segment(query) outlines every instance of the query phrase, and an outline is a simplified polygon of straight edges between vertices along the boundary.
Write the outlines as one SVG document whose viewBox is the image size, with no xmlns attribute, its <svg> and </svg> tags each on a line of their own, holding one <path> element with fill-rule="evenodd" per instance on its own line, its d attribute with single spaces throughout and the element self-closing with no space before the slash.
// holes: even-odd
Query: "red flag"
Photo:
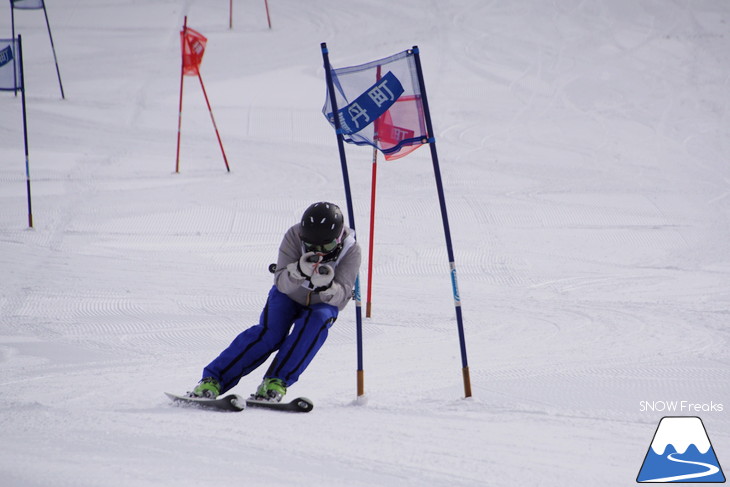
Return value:
<svg viewBox="0 0 730 487">
<path fill-rule="evenodd" d="M 422 117 L 422 110 L 420 99 L 415 96 L 401 96 L 388 111 L 387 111 L 375 122 L 377 134 L 382 148 L 386 150 L 384 154 L 385 159 L 389 161 L 404 157 L 419 148 L 421 144 L 411 145 L 400 145 L 403 140 L 413 139 L 416 134 L 414 130 L 407 127 L 417 127 Z M 400 147 L 394 152 L 390 152 L 396 147 Z"/>
<path fill-rule="evenodd" d="M 181 32 L 183 75 L 198 75 L 200 64 L 201 64 L 207 41 L 207 38 L 193 29 L 186 27 Z"/>
</svg>

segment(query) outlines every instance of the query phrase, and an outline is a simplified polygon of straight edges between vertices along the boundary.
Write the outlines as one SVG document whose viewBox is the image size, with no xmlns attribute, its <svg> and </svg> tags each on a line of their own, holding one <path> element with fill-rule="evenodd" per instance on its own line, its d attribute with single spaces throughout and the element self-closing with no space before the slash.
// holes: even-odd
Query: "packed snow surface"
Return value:
<svg viewBox="0 0 730 487">
<path fill-rule="evenodd" d="M 65 94 L 62 101 L 43 12 L 15 11 L 16 32 L 23 35 L 34 227 L 28 229 L 21 96 L 0 92 L 0 482 L 4 487 L 77 486 L 321 485 L 326 486 L 612 486 L 633 484 L 661 416 L 701 416 L 721 465 L 730 465 L 730 4 L 725 0 L 398 1 L 270 0 L 271 30 L 262 1 L 235 1 L 230 29 L 228 0 L 48 0 L 48 14 Z M 283 233 L 313 201 L 330 200 L 347 207 L 335 134 L 320 112 L 326 94 L 320 43 L 327 42 L 334 67 L 362 64 L 419 45 L 425 75 L 454 246 L 473 396 L 466 398 L 445 241 L 429 149 L 425 147 L 396 162 L 378 161 L 371 318 L 363 319 L 365 398 L 356 401 L 355 305 L 344 309 L 319 355 L 288 395 L 311 397 L 316 408 L 305 416 L 253 410 L 236 413 L 215 413 L 172 406 L 162 392 L 184 393 L 196 384 L 203 367 L 241 331 L 257 321 L 273 277 L 267 272 Z M 201 73 L 232 171 L 227 173 L 198 80 L 185 77 L 180 168 L 175 174 L 180 64 L 180 30 L 187 15 L 188 25 L 209 37 Z M 373 154 L 367 147 L 347 146 L 358 239 L 367 256 Z M 247 396 L 261 380 L 263 369 L 242 380 L 233 392 Z M 0 37 L 11 37 L 8 3 L 0 9 Z M 368 285 L 365 260 L 361 274 L 363 301 Z"/>
</svg>

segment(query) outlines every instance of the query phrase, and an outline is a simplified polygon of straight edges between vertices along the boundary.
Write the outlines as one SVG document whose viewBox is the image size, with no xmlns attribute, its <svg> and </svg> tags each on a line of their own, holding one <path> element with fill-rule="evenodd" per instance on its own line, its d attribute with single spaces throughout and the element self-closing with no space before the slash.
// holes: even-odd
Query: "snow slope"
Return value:
<svg viewBox="0 0 730 487">
<path fill-rule="evenodd" d="M 439 485 L 612 486 L 633 483 L 661 416 L 701 415 L 721 464 L 730 464 L 729 365 L 730 278 L 729 5 L 725 0 L 398 1 L 270 0 L 273 29 L 267 27 L 263 1 L 234 2 L 234 28 L 229 30 L 227 0 L 56 0 L 47 5 L 67 100 L 61 101 L 43 16 L 39 11 L 15 12 L 25 49 L 34 229 L 27 228 L 20 98 L 0 93 L 0 483 L 4 486 L 193 486 L 218 483 L 310 486 Z M 315 200 L 345 201 L 335 137 L 320 112 L 326 94 L 319 43 L 327 41 L 334 66 L 360 64 L 418 45 L 424 65 L 454 241 L 474 397 L 464 400 L 458 342 L 443 235 L 428 149 L 424 148 L 395 163 L 379 164 L 373 314 L 364 324 L 366 405 L 355 405 L 354 306 L 342 313 L 321 353 L 289 394 L 310 396 L 317 406 L 311 414 L 294 416 L 261 411 L 217 414 L 172 407 L 161 392 L 184 392 L 195 384 L 202 368 L 241 330 L 257 320 L 272 278 L 268 271 L 283 231 Z M 174 174 L 179 74 L 179 31 L 184 18 L 210 39 L 201 70 L 232 170 L 226 173 L 198 83 L 186 77 L 180 174 Z M 360 243 L 367 247 L 371 161 L 368 148 L 347 147 Z M 725 405 L 723 411 L 643 411 L 641 400 Z M 261 379 L 257 373 L 243 379 L 234 392 L 247 396 Z M 1 8 L 0 31 L 10 36 L 9 10 Z"/>
</svg>

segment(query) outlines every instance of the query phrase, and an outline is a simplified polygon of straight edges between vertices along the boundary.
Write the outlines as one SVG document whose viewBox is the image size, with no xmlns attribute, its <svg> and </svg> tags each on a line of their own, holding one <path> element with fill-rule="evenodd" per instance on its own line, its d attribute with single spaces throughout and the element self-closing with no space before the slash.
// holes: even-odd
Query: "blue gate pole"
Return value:
<svg viewBox="0 0 730 487">
<path fill-rule="evenodd" d="M 11 1 L 11 8 L 10 6 L 11 14 L 11 22 L 12 38 L 14 42 L 16 38 L 15 34 L 14 13 L 14 5 L 12 1 L 12 0 Z M 18 85 L 17 74 L 18 70 L 14 67 L 13 72 L 14 70 L 14 93 L 17 98 L 17 96 L 18 88 L 17 90 Z"/>
<path fill-rule="evenodd" d="M 45 4 L 45 0 L 43 3 L 43 9 L 48 31 L 50 43 L 52 48 L 52 51 L 60 89 L 62 99 L 65 99 L 65 96 L 62 83 L 61 78 L 60 72 L 57 59 L 56 52 L 50 26 Z"/>
<path fill-rule="evenodd" d="M 43 9 L 51 46 L 60 89 L 62 99 L 65 99 L 65 97 L 60 74 L 55 48 L 50 25 L 44 0 L 42 3 L 42 9 Z M 10 0 L 12 33 L 13 39 L 15 39 L 15 29 L 14 20 L 15 2 L 16 0 Z M 30 7 L 34 10 L 39 9 L 36 7 Z M 18 8 L 26 9 L 22 7 L 18 7 Z M 16 93 L 17 96 L 17 90 Z"/>
<path fill-rule="evenodd" d="M 26 180 L 27 201 L 28 211 L 28 220 L 29 228 L 33 228 L 33 223 L 31 197 L 31 184 L 29 166 L 29 150 L 26 111 L 26 101 L 24 79 L 24 74 L 22 48 L 22 40 L 19 34 L 17 38 L 18 53 L 18 57 L 21 91 L 22 109 L 24 140 Z"/>
<path fill-rule="evenodd" d="M 328 92 L 333 114 L 338 147 L 341 164 L 346 197 L 350 228 L 355 230 L 354 213 L 344 144 L 340 122 L 338 115 L 338 109 L 327 46 L 323 41 L 321 48 L 323 58 Z M 357 397 L 364 396 L 363 342 L 362 341 L 363 336 L 362 323 L 362 304 L 360 292 L 359 273 L 355 282 L 354 296 L 356 303 L 356 330 L 357 352 Z"/>
<path fill-rule="evenodd" d="M 466 348 L 462 314 L 460 297 L 456 272 L 455 261 L 449 224 L 447 211 L 434 135 L 420 59 L 418 46 L 413 46 L 412 50 L 414 57 L 424 113 L 434 171 L 440 206 L 447 248 L 452 284 L 453 294 L 461 352 L 463 381 L 464 383 L 465 397 L 472 397 L 471 387 Z"/>
</svg>

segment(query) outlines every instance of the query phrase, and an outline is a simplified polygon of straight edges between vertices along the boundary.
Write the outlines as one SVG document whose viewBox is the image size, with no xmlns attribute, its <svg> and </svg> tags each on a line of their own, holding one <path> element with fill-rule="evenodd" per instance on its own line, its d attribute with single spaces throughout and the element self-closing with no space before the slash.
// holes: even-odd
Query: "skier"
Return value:
<svg viewBox="0 0 730 487">
<path fill-rule="evenodd" d="M 309 206 L 303 214 L 300 222 L 289 228 L 280 244 L 273 285 L 258 323 L 239 334 L 228 347 L 203 370 L 203 378 L 188 396 L 214 398 L 234 387 L 242 377 L 254 371 L 273 353 L 277 353 L 252 399 L 279 402 L 286 393 L 288 387 L 294 384 L 322 346 L 339 313 L 350 301 L 361 260 L 361 252 L 353 231 L 344 224 L 343 214 L 337 205 L 327 202 L 318 202 Z"/>
</svg>

